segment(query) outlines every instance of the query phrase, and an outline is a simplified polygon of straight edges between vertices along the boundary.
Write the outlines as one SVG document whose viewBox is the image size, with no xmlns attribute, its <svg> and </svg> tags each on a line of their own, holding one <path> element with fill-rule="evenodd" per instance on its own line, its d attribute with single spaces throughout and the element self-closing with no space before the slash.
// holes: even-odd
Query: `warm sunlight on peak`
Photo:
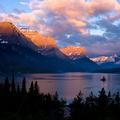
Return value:
<svg viewBox="0 0 120 120">
<path fill-rule="evenodd" d="M 117 57 L 118 57 L 115 53 L 114 58 Z"/>
</svg>

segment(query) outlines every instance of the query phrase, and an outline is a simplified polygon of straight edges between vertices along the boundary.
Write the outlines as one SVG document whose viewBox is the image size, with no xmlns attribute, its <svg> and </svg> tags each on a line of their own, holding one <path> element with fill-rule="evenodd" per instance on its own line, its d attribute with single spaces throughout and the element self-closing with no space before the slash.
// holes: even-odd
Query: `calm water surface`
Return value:
<svg viewBox="0 0 120 120">
<path fill-rule="evenodd" d="M 21 87 L 23 77 L 25 77 L 27 82 L 26 84 L 27 89 L 27 91 L 30 86 L 31 81 L 37 81 L 40 88 L 40 92 L 43 92 L 44 94 L 48 93 L 55 94 L 56 90 L 58 92 L 59 98 L 65 98 L 68 102 L 69 103 L 74 99 L 80 90 L 81 90 L 84 95 L 83 97 L 85 98 L 85 97 L 89 96 L 89 95 L 92 90 L 93 94 L 98 95 L 98 91 L 100 91 L 102 87 L 104 87 L 107 93 L 109 90 L 113 93 L 117 93 L 115 92 L 120 91 L 120 74 L 116 74 L 92 73 L 82 73 L 76 72 L 78 73 L 67 73 L 49 74 L 14 74 L 15 78 L 15 83 L 17 84 L 15 85 L 20 84 Z M 0 82 L 4 83 L 5 78 L 7 74 L 0 73 Z M 107 80 L 104 83 L 101 81 L 100 80 L 103 76 L 103 75 L 105 76 Z M 11 82 L 12 78 L 12 74 L 8 74 L 9 78 L 9 82 Z"/>
</svg>

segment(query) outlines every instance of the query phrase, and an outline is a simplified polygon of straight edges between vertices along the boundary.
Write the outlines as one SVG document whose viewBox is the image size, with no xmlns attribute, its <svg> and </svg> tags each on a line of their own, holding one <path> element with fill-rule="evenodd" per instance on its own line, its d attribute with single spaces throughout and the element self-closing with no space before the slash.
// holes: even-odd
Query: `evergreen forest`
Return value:
<svg viewBox="0 0 120 120">
<path fill-rule="evenodd" d="M 33 80 L 30 85 L 29 90 L 26 89 L 26 79 L 27 78 L 23 77 L 22 86 L 16 85 L 15 82 L 14 74 L 13 74 L 11 83 L 9 83 L 9 80 L 8 75 L 5 79 L 5 82 L 0 84 L 0 120 L 87 120 L 88 118 L 94 120 L 120 120 L 120 96 L 119 92 L 112 94 L 111 94 L 110 90 L 107 94 L 104 88 L 101 89 L 98 96 L 96 96 L 91 92 L 88 97 L 84 98 L 83 97 L 83 93 L 80 91 L 69 105 L 66 105 L 67 101 L 59 97 L 57 92 L 56 91 L 54 95 L 49 94 L 51 93 L 45 94 L 40 92 L 40 85 L 39 87 L 37 81 L 33 82 Z M 67 114 L 66 112 L 65 108 L 66 110 L 67 108 Z"/>
</svg>

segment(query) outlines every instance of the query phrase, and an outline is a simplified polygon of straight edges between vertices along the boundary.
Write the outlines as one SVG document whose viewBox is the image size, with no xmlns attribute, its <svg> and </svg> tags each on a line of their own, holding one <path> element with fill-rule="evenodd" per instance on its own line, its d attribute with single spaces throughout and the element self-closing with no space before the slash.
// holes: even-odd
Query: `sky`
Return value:
<svg viewBox="0 0 120 120">
<path fill-rule="evenodd" d="M 97 57 L 103 55 L 108 56 L 112 56 L 116 53 L 119 57 L 120 55 L 120 0 L 0 0 L 0 22 L 7 21 L 7 22 L 11 22 L 16 25 L 19 29 L 22 27 L 27 27 L 33 30 L 34 30 L 38 31 L 41 36 L 49 37 L 47 36 L 49 36 L 54 38 L 59 48 L 67 47 L 69 45 L 74 46 L 85 47 L 86 52 L 89 58 L 90 57 Z"/>
</svg>

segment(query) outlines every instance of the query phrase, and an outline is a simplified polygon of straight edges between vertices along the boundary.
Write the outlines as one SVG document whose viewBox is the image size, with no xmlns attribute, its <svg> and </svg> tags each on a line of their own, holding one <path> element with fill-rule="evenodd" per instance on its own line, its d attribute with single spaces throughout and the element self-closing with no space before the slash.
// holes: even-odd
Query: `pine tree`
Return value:
<svg viewBox="0 0 120 120">
<path fill-rule="evenodd" d="M 4 87 L 5 94 L 9 94 L 10 92 L 10 85 L 8 75 L 5 80 Z"/>
<path fill-rule="evenodd" d="M 24 76 L 22 83 L 22 94 L 26 94 L 27 93 L 26 86 L 26 80 Z"/>
<path fill-rule="evenodd" d="M 58 94 L 56 90 L 53 100 L 54 98 L 54 101 L 58 101 Z"/>
<path fill-rule="evenodd" d="M 78 95 L 75 95 L 78 97 L 73 99 L 75 100 L 72 102 L 79 104 L 81 104 L 83 101 L 83 94 L 80 89 L 80 93 L 79 91 Z"/>
<path fill-rule="evenodd" d="M 17 90 L 17 94 L 19 97 L 20 93 L 20 88 L 18 83 Z"/>
<path fill-rule="evenodd" d="M 29 90 L 30 97 L 31 96 L 33 96 L 34 89 L 33 82 L 32 80 Z"/>
<path fill-rule="evenodd" d="M 115 95 L 115 100 L 117 104 L 118 107 L 120 103 L 120 100 L 119 93 L 118 91 L 116 97 Z"/>
<path fill-rule="evenodd" d="M 12 80 L 12 95 L 15 95 L 16 92 L 15 87 L 15 82 L 14 75 L 13 73 Z"/>
<path fill-rule="evenodd" d="M 108 104 L 108 100 L 107 97 L 106 92 L 103 87 L 100 92 L 99 90 L 100 95 L 99 93 L 98 101 L 99 105 L 103 105 L 104 106 Z"/>
<path fill-rule="evenodd" d="M 34 87 L 34 93 L 36 97 L 39 96 L 39 87 L 37 82 L 36 80 Z"/>
</svg>

